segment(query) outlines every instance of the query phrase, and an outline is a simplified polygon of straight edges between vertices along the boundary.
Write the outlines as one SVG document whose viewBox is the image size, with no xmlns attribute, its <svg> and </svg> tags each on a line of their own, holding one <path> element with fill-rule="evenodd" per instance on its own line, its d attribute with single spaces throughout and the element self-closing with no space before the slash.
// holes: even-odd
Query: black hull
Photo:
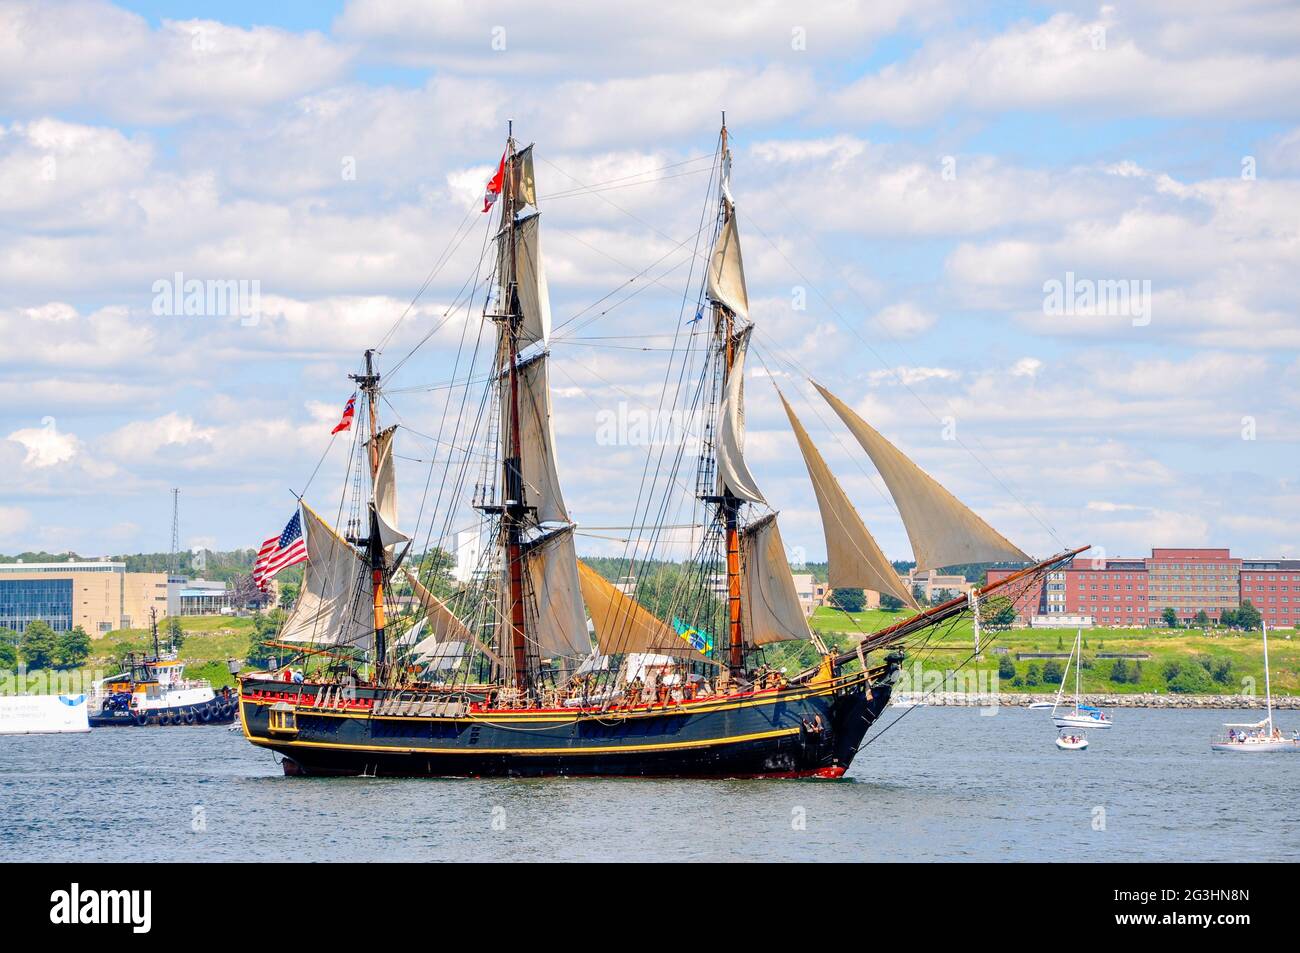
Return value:
<svg viewBox="0 0 1300 953">
<path fill-rule="evenodd" d="M 591 713 L 473 712 L 461 717 L 396 717 L 318 707 L 314 687 L 262 682 L 240 702 L 247 739 L 282 755 L 285 774 L 321 776 L 480 777 L 689 777 L 712 778 L 795 777 L 838 778 L 846 772 L 869 729 L 890 701 L 890 678 L 875 680 L 869 686 L 860 678 L 827 686 L 796 688 L 647 711 Z M 293 709 L 293 725 L 270 729 L 270 709 Z"/>
</svg>

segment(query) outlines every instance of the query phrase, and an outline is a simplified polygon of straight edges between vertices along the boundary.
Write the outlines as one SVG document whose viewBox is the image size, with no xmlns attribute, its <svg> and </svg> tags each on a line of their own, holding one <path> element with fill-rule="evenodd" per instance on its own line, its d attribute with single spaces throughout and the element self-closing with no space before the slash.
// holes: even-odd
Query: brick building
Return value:
<svg viewBox="0 0 1300 953">
<path fill-rule="evenodd" d="M 1259 611 L 1265 622 L 1277 627 L 1300 627 L 1300 560 L 1276 559 L 1272 560 L 1242 559 L 1240 571 L 1241 598 L 1250 600 Z"/>
<path fill-rule="evenodd" d="M 1044 625 L 1061 624 L 1065 617 L 1086 618 L 1098 626 L 1140 626 L 1161 625 L 1165 608 L 1172 608 L 1181 622 L 1191 623 L 1200 611 L 1216 622 L 1225 609 L 1237 609 L 1244 598 L 1251 601 L 1270 625 L 1289 628 L 1300 624 L 1300 560 L 1257 560 L 1232 557 L 1228 549 L 1208 548 L 1155 548 L 1148 558 L 1100 558 L 1082 557 L 1051 573 L 1015 600 L 1020 623 Z M 1013 570 L 989 570 L 990 582 L 1009 575 Z"/>
</svg>

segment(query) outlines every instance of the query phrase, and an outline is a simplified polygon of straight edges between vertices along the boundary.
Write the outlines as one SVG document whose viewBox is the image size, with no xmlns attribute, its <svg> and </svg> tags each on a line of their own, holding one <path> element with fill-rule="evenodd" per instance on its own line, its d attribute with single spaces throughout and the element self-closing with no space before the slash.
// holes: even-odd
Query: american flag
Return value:
<svg viewBox="0 0 1300 953">
<path fill-rule="evenodd" d="M 281 570 L 297 563 L 307 560 L 308 556 L 301 520 L 301 511 L 297 511 L 286 526 L 282 533 L 265 541 L 259 550 L 253 569 L 253 580 L 260 589 L 267 591 L 270 580 Z"/>
</svg>

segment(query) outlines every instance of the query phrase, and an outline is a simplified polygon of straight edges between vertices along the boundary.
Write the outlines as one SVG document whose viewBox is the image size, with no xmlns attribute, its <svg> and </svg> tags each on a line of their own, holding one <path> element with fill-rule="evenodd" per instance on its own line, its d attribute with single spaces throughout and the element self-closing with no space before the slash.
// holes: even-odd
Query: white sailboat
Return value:
<svg viewBox="0 0 1300 953">
<path fill-rule="evenodd" d="M 1293 732 L 1291 737 L 1284 737 L 1282 731 L 1273 722 L 1267 636 L 1267 622 L 1262 622 L 1267 716 L 1260 722 L 1243 724 L 1229 723 L 1224 725 L 1225 732 L 1211 743 L 1212 750 L 1233 753 L 1270 753 L 1285 752 L 1300 753 L 1300 734 Z"/>
<path fill-rule="evenodd" d="M 1076 634 L 1076 641 L 1067 664 L 1053 709 L 1054 723 L 1057 728 L 1077 728 L 1110 729 L 1113 724 L 1109 716 L 1098 707 L 1080 704 L 1081 634 L 1081 627 Z M 1074 664 L 1076 675 L 1076 691 L 1073 711 L 1057 715 L 1057 710 L 1060 706 L 1071 662 Z"/>
</svg>

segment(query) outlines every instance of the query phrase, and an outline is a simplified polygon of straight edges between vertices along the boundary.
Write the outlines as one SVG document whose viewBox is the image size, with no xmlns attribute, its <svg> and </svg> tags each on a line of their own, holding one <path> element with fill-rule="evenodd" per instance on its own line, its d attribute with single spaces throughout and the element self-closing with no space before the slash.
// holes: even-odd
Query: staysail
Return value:
<svg viewBox="0 0 1300 953">
<path fill-rule="evenodd" d="M 742 560 L 744 567 L 744 599 L 745 637 L 752 645 L 799 639 L 811 639 L 811 633 L 796 591 L 787 556 L 777 525 L 775 513 L 770 513 L 747 527 L 741 534 Z"/>
<path fill-rule="evenodd" d="M 797 440 L 818 502 L 826 543 L 828 562 L 828 583 L 831 588 L 862 588 L 893 595 L 912 608 L 917 607 L 914 599 L 871 534 L 779 388 L 777 391 Z"/>
<path fill-rule="evenodd" d="M 369 650 L 373 643 L 374 625 L 371 607 L 370 569 L 352 546 L 304 503 L 302 510 L 308 557 L 305 566 L 303 583 L 298 599 L 280 631 L 279 640 L 286 642 L 325 645 L 350 645 Z"/>
<path fill-rule="evenodd" d="M 701 662 L 709 661 L 689 646 L 671 626 L 656 617 L 637 601 L 622 592 L 585 563 L 579 561 L 578 566 L 582 595 L 593 623 L 600 652 L 604 655 L 624 653 L 650 653 L 669 654 L 681 660 L 687 658 Z"/>
<path fill-rule="evenodd" d="M 744 374 L 745 356 L 754 325 L 750 325 L 733 336 L 734 357 L 728 375 L 717 426 L 716 451 L 719 493 L 729 492 L 740 500 L 753 503 L 766 503 L 744 458 L 745 427 L 744 410 Z"/>
<path fill-rule="evenodd" d="M 425 610 L 431 634 L 418 646 L 427 656 L 430 646 L 425 644 L 431 639 L 437 644 L 471 643 L 475 645 L 497 665 L 501 665 L 501 658 L 491 647 L 484 644 L 446 604 L 419 582 L 415 575 L 408 570 L 404 571 L 416 598 Z"/>
<path fill-rule="evenodd" d="M 1031 558 L 964 505 L 882 436 L 841 400 L 814 381 L 813 385 L 840 417 L 868 454 L 879 471 L 897 505 L 909 538 L 918 570 L 934 569 L 963 564 L 1005 561 L 1014 562 L 1032 562 Z"/>
</svg>

